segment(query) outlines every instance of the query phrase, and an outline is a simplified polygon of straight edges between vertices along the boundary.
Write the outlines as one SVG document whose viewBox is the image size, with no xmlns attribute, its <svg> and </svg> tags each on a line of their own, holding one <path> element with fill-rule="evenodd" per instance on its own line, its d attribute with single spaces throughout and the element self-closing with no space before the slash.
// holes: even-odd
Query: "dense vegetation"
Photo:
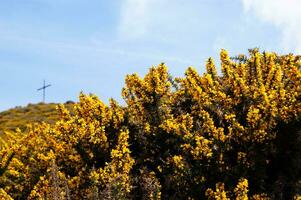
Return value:
<svg viewBox="0 0 301 200">
<path fill-rule="evenodd" d="M 126 106 L 121 106 L 111 98 L 109 105 L 105 104 L 94 95 L 81 94 L 71 113 L 62 105 L 58 106 L 59 120 L 54 124 L 43 123 L 31 126 L 25 135 L 20 131 L 12 134 L 1 147 L 0 192 L 2 199 L 160 199 L 285 199 L 300 198 L 301 192 L 301 65 L 301 58 L 293 55 L 277 55 L 273 53 L 261 53 L 256 49 L 252 49 L 249 56 L 240 55 L 231 59 L 225 50 L 221 50 L 221 74 L 218 74 L 212 59 L 208 59 L 206 66 L 207 72 L 200 76 L 194 68 L 188 68 L 183 78 L 172 78 L 164 64 L 151 68 L 144 78 L 140 78 L 137 74 L 127 75 L 122 93 Z"/>
</svg>

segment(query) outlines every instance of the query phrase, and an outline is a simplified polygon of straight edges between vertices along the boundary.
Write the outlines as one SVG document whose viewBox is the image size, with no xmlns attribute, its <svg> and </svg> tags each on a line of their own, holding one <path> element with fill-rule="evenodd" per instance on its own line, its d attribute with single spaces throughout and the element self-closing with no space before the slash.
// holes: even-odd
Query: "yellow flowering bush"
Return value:
<svg viewBox="0 0 301 200">
<path fill-rule="evenodd" d="M 205 73 L 201 75 L 192 67 L 187 68 L 184 77 L 172 78 L 164 62 L 153 68 L 142 78 L 135 74 L 126 76 L 125 83 L 122 94 L 126 104 L 121 106 L 112 98 L 107 105 L 94 95 L 80 94 L 79 99 L 71 111 L 62 105 L 57 108 L 60 118 L 56 123 L 51 125 L 45 123 L 33 124 L 25 134 L 20 130 L 13 133 L 7 132 L 0 142 L 0 196 L 4 199 L 218 199 L 222 200 L 231 199 L 243 200 L 252 199 L 298 199 L 301 193 L 301 57 L 293 55 L 281 55 L 266 52 L 260 53 L 258 49 L 251 49 L 248 56 L 244 55 L 230 57 L 226 51 L 222 50 L 220 55 L 221 65 L 220 73 L 211 57 L 207 60 Z"/>
</svg>

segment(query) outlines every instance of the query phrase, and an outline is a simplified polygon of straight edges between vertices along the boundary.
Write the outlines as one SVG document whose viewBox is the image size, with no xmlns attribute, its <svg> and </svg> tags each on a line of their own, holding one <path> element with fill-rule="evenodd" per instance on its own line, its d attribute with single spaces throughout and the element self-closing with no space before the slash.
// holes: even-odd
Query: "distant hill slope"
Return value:
<svg viewBox="0 0 301 200">
<path fill-rule="evenodd" d="M 26 130 L 27 125 L 36 122 L 40 122 L 44 121 L 49 123 L 53 123 L 59 118 L 58 114 L 56 110 L 57 103 L 39 103 L 37 104 L 28 104 L 28 105 L 24 107 L 20 107 L 20 106 L 1 112 L 0 113 L 0 134 L 1 136 L 4 131 L 14 131 L 17 129 L 15 128 L 19 128 L 23 131 Z M 73 104 L 73 102 L 66 102 L 65 104 L 67 108 L 71 108 Z"/>
</svg>

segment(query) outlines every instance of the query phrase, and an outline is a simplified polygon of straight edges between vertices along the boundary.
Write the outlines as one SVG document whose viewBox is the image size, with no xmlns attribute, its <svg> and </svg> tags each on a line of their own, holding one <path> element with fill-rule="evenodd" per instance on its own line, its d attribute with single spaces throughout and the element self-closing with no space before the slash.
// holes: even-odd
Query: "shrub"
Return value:
<svg viewBox="0 0 301 200">
<path fill-rule="evenodd" d="M 221 75 L 217 71 L 213 61 L 210 57 L 206 65 L 207 72 L 200 76 L 193 67 L 188 68 L 183 78 L 171 78 L 164 63 L 152 68 L 144 78 L 140 78 L 137 74 L 127 75 L 122 93 L 126 106 L 121 106 L 112 99 L 107 106 L 95 96 L 81 94 L 71 113 L 62 105 L 57 108 L 61 118 L 53 126 L 43 123 L 32 126 L 27 134 L 11 137 L 10 142 L 1 148 L 1 164 L 6 167 L 0 179 L 1 192 L 17 199 L 25 199 L 35 195 L 42 197 L 57 193 L 63 194 L 63 198 L 80 199 L 239 199 L 293 199 L 300 195 L 301 169 L 300 131 L 301 97 L 301 60 L 299 56 L 260 52 L 256 49 L 251 49 L 249 57 L 242 55 L 230 58 L 225 50 L 221 50 Z M 53 190 L 54 176 L 58 182 Z M 14 155 L 9 161 L 9 155 Z"/>
</svg>

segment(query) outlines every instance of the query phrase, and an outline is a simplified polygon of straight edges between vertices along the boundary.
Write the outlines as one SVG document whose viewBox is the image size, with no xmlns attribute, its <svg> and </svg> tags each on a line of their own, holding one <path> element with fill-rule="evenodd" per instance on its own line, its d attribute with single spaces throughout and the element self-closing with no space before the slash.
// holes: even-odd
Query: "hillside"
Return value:
<svg viewBox="0 0 301 200">
<path fill-rule="evenodd" d="M 26 130 L 27 125 L 32 123 L 45 121 L 43 122 L 51 123 L 55 122 L 59 117 L 57 112 L 56 109 L 57 103 L 40 103 L 36 104 L 27 104 L 29 105 L 23 107 L 19 106 L 2 112 L 0 114 L 0 135 L 1 135 L 6 131 L 14 131 L 17 129 L 15 128 L 19 128 L 23 131 Z M 71 108 L 73 103 L 71 102 L 66 102 L 65 105 L 67 108 Z"/>
</svg>

